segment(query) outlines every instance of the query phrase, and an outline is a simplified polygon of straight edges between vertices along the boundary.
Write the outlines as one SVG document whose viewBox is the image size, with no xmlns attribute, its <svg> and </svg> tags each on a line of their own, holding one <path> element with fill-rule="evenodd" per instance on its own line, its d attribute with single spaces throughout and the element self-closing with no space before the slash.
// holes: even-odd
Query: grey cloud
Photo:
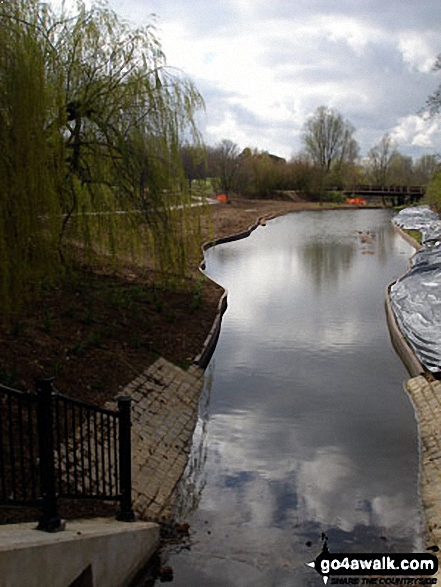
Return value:
<svg viewBox="0 0 441 587">
<path fill-rule="evenodd" d="M 441 14 L 441 6 L 438 0 L 424 0 L 424 2 L 416 2 L 412 0 L 389 0 L 385 2 L 381 0 L 297 0 L 295 4 L 289 3 L 283 0 L 276 0 L 270 3 L 261 4 L 258 10 L 258 15 L 262 18 L 270 17 L 291 18 L 300 14 L 304 16 L 320 14 L 321 15 L 351 16 L 360 18 L 369 23 L 375 24 L 384 29 L 388 29 L 392 32 L 401 29 L 426 29 L 438 30 Z"/>
<path fill-rule="evenodd" d="M 217 50 L 214 40 L 218 34 L 231 39 L 251 29 L 259 43 L 259 51 L 256 57 L 256 71 L 268 68 L 270 78 L 274 79 L 274 103 L 284 103 L 289 113 L 295 107 L 302 114 L 312 113 L 318 106 L 330 103 L 355 125 L 363 154 L 386 132 L 394 128 L 401 118 L 415 114 L 424 106 L 426 99 L 438 86 L 440 80 L 432 73 L 420 73 L 407 62 L 398 42 L 408 39 L 419 41 L 436 55 L 441 49 L 438 30 L 441 19 L 441 3 L 437 0 L 387 0 L 297 0 L 293 3 L 283 0 L 255 1 L 246 12 L 233 0 L 215 0 L 209 3 L 205 0 L 177 0 L 173 2 L 161 0 L 111 0 L 113 6 L 125 8 L 127 15 L 155 12 L 159 15 L 159 29 L 169 23 L 179 23 L 187 32 L 187 38 L 202 39 L 215 54 Z M 240 91 L 227 92 L 217 83 L 196 74 L 193 78 L 206 101 L 207 114 L 199 117 L 202 131 L 209 127 L 217 129 L 228 116 L 240 131 L 248 134 L 250 146 L 267 149 L 269 143 L 291 152 L 300 150 L 299 136 L 303 125 L 295 114 L 284 121 L 267 122 L 255 106 L 249 107 Z M 330 38 L 331 31 L 307 30 L 302 38 L 300 32 L 313 23 L 315 18 L 327 15 L 334 17 L 353 17 L 361 29 L 379 31 L 358 46 L 351 45 L 350 40 L 342 37 Z M 292 29 L 292 38 L 280 38 L 276 32 L 269 36 L 267 22 L 271 19 L 284 19 Z M 402 144 L 402 151 L 420 155 L 424 149 Z M 207 135 L 208 142 L 215 142 L 221 138 Z M 286 87 L 292 87 L 292 100 L 286 94 Z M 262 87 L 268 81 L 262 78 Z M 185 56 L 185 44 L 181 50 Z M 334 96 L 332 86 L 337 89 Z"/>
<path fill-rule="evenodd" d="M 240 19 L 234 2 L 223 1 L 211 2 L 204 0 L 175 0 L 168 2 L 164 0 L 149 0 L 148 5 L 148 12 L 159 15 L 159 23 L 170 21 L 178 21 L 185 24 L 191 31 L 199 36 L 208 35 L 216 31 L 228 30 L 232 31 L 240 26 Z M 139 11 L 146 11 L 146 4 L 145 0 L 124 0 L 123 4 L 136 6 Z"/>
<path fill-rule="evenodd" d="M 305 88 L 309 96 L 305 105 L 312 111 L 319 105 L 333 103 L 355 126 L 364 140 L 360 140 L 364 151 L 372 146 L 370 134 L 374 136 L 374 141 L 378 140 L 378 132 L 382 134 L 395 125 L 398 118 L 417 113 L 424 104 L 426 96 L 431 93 L 435 80 L 434 76 L 418 72 L 412 72 L 404 61 L 401 53 L 393 43 L 369 43 L 359 55 L 344 41 L 333 42 L 322 40 L 318 44 L 313 60 L 309 54 L 298 54 L 298 42 L 293 42 L 292 46 L 285 46 L 279 59 L 279 51 L 268 48 L 265 55 L 266 63 L 276 70 L 275 77 L 277 81 L 290 82 L 299 89 L 299 96 Z M 336 102 L 336 96 L 323 94 L 322 82 L 335 84 L 346 92 L 341 104 Z M 360 100 L 360 94 L 365 96 L 366 100 Z"/>
</svg>

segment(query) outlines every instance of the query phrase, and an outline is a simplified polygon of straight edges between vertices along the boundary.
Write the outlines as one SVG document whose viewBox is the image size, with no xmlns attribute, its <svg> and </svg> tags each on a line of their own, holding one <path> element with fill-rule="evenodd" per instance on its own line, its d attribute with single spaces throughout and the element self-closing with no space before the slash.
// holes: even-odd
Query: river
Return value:
<svg viewBox="0 0 441 587">
<path fill-rule="evenodd" d="M 183 497 L 178 514 L 190 523 L 191 548 L 169 553 L 168 562 L 174 569 L 174 585 L 215 587 L 323 585 L 315 571 L 305 565 L 320 553 L 325 535 L 331 552 L 406 552 L 421 549 L 421 516 L 418 498 L 418 439 L 414 412 L 402 384 L 408 376 L 390 343 L 384 308 L 385 286 L 404 272 L 413 250 L 390 226 L 391 213 L 386 210 L 341 210 L 295 213 L 272 220 L 243 240 L 221 245 L 206 251 L 206 274 L 228 289 L 228 309 L 224 316 L 219 341 L 206 374 L 206 384 L 188 468 L 181 486 Z"/>
</svg>

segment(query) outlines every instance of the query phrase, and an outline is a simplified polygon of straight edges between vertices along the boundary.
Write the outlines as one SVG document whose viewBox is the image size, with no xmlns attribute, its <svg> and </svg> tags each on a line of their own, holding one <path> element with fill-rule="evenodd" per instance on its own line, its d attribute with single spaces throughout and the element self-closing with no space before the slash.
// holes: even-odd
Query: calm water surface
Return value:
<svg viewBox="0 0 441 587">
<path fill-rule="evenodd" d="M 321 578 L 304 564 L 319 554 L 325 532 L 332 552 L 403 552 L 420 549 L 420 516 L 417 492 L 418 450 L 414 412 L 402 386 L 407 374 L 390 343 L 384 311 L 385 285 L 403 273 L 413 249 L 390 228 L 390 212 L 383 210 L 302 212 L 275 219 L 246 239 L 216 247 L 206 252 L 207 274 L 229 290 L 229 306 L 223 320 L 220 339 L 206 375 L 206 386 L 188 470 L 182 485 L 184 498 L 180 514 L 191 525 L 192 549 L 169 555 L 168 563 L 174 568 L 174 585 L 214 587 L 323 585 Z M 362 243 L 359 232 L 373 234 L 373 243 Z"/>
</svg>

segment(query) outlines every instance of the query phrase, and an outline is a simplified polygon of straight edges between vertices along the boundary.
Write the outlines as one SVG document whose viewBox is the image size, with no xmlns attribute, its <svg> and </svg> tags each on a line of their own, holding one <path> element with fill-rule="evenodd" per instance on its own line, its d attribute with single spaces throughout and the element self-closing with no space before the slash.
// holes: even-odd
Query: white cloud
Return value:
<svg viewBox="0 0 441 587">
<path fill-rule="evenodd" d="M 227 526 L 240 510 L 244 523 L 248 545 L 259 541 L 259 533 L 262 528 L 280 542 L 281 547 L 286 547 L 286 538 L 274 534 L 274 517 L 278 513 L 277 490 L 285 491 L 289 486 L 291 494 L 297 497 L 291 501 L 284 501 L 284 515 L 297 518 L 306 528 L 312 522 L 325 529 L 335 527 L 347 532 L 353 532 L 357 526 L 375 525 L 398 539 L 415 528 L 415 518 L 409 515 L 410 507 L 405 494 L 398 490 L 392 494 L 385 494 L 381 479 L 375 479 L 375 473 L 338 447 L 316 445 L 304 426 L 293 428 L 281 427 L 282 422 L 265 417 L 257 410 L 249 411 L 237 410 L 228 414 L 216 414 L 209 423 L 210 453 L 204 471 L 210 485 L 210 491 L 204 492 L 201 507 L 204 516 L 222 511 L 223 522 Z M 273 449 L 276 442 L 279 457 Z M 290 447 L 296 447 L 295 455 Z M 267 447 L 273 447 L 269 452 Z"/>
<path fill-rule="evenodd" d="M 431 43 L 417 32 L 409 31 L 405 31 L 399 34 L 399 47 L 402 52 L 404 60 L 412 70 L 424 73 L 429 73 L 433 69 L 435 58 L 433 43 Z"/>
<path fill-rule="evenodd" d="M 441 17 L 441 4 L 437 1 L 416 2 L 367 0 L 357 3 L 341 0 L 330 3 L 319 0 L 299 0 L 294 4 L 274 0 L 270 3 L 260 0 L 215 0 L 209 3 L 204 0 L 176 0 L 169 2 L 162 0 L 110 0 L 110 6 L 139 25 L 150 21 L 150 13 L 158 13 L 158 30 L 169 64 L 180 68 L 195 81 L 206 99 L 207 113 L 201 120 L 202 130 L 210 144 L 228 137 L 241 145 L 256 147 L 287 157 L 301 148 L 300 137 L 305 118 L 321 105 L 334 106 L 355 125 L 362 152 L 367 152 L 377 138 L 394 128 L 402 153 L 420 154 L 426 150 L 441 151 L 441 136 L 430 124 L 420 128 L 415 121 L 415 114 L 424 104 L 427 96 L 435 90 L 438 80 L 431 67 L 441 47 L 437 24 Z"/>
<path fill-rule="evenodd" d="M 439 119 L 428 118 L 416 115 L 410 115 L 399 120 L 397 125 L 393 128 L 390 134 L 399 145 L 411 145 L 431 149 L 441 145 L 441 130 L 440 126 L 441 122 Z"/>
</svg>

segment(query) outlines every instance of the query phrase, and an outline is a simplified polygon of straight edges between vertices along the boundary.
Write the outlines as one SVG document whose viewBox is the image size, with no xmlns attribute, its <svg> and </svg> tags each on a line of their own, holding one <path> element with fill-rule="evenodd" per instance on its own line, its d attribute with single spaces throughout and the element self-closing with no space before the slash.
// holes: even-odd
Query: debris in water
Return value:
<svg viewBox="0 0 441 587">
<path fill-rule="evenodd" d="M 188 535 L 189 533 L 189 529 L 190 527 L 188 523 L 184 523 L 182 524 L 177 524 L 175 527 L 177 533 L 180 534 L 184 534 Z"/>
<path fill-rule="evenodd" d="M 161 582 L 169 582 L 173 581 L 173 570 L 170 566 L 160 567 L 158 575 Z"/>
</svg>

